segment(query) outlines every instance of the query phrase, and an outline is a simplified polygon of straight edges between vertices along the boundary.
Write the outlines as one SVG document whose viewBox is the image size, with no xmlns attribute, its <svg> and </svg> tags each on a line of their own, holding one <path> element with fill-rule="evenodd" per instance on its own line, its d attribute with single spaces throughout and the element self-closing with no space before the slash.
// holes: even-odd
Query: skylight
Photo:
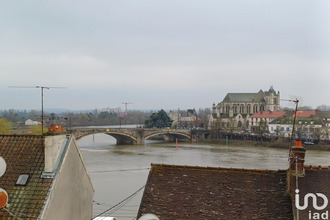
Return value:
<svg viewBox="0 0 330 220">
<path fill-rule="evenodd" d="M 19 176 L 17 181 L 16 184 L 17 185 L 24 185 L 22 186 L 26 185 L 27 181 L 28 181 L 29 175 L 27 174 L 23 174 Z"/>
</svg>

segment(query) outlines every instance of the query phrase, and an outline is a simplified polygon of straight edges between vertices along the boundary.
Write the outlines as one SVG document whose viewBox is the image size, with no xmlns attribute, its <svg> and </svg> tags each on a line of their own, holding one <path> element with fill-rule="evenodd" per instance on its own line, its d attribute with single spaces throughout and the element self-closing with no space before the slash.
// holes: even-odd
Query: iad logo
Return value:
<svg viewBox="0 0 330 220">
<path fill-rule="evenodd" d="M 328 205 L 328 199 L 324 194 L 320 193 L 316 193 L 316 195 L 312 193 L 310 193 L 306 194 L 304 198 L 304 202 L 302 206 L 299 203 L 299 190 L 297 189 L 294 191 L 296 192 L 295 197 L 295 205 L 298 210 L 305 210 L 309 205 L 309 198 L 313 199 L 312 200 L 312 202 L 313 208 L 317 210 L 321 210 L 325 209 Z M 309 214 L 309 219 L 329 219 L 328 215 L 328 211 L 322 212 L 312 212 L 310 209 Z M 319 196 L 322 200 L 323 198 L 323 205 L 320 206 L 319 207 L 317 202 L 318 198 Z"/>
</svg>

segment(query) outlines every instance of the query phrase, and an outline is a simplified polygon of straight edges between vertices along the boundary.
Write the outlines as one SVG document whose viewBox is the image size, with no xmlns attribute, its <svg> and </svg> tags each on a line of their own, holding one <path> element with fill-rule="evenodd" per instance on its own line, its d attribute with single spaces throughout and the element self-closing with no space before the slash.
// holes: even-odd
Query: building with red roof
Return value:
<svg viewBox="0 0 330 220">
<path fill-rule="evenodd" d="M 292 114 L 292 117 L 294 117 L 296 113 L 296 116 L 298 118 L 307 118 L 311 117 L 317 113 L 317 111 L 315 110 L 310 110 L 308 111 L 297 111 L 297 112 Z"/>
<path fill-rule="evenodd" d="M 249 130 L 254 131 L 260 130 L 260 126 L 264 126 L 266 131 L 268 132 L 268 124 L 275 119 L 283 117 L 286 113 L 286 111 L 263 111 L 255 113 L 249 117 L 251 121 Z"/>
</svg>

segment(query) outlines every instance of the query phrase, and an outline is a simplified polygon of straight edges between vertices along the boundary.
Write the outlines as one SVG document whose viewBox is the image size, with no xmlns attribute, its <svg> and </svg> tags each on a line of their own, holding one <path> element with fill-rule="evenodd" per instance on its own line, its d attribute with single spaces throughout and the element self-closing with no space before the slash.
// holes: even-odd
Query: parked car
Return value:
<svg viewBox="0 0 330 220">
<path fill-rule="evenodd" d="M 305 141 L 304 144 L 307 145 L 314 145 L 314 143 L 309 141 Z"/>
</svg>

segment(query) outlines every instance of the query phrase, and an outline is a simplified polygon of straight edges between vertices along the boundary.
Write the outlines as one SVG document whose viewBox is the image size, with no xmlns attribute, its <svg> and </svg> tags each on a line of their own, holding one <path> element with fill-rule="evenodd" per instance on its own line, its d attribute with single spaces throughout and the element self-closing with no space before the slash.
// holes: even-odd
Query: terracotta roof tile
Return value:
<svg viewBox="0 0 330 220">
<path fill-rule="evenodd" d="M 330 167 L 312 166 L 305 166 L 305 176 L 298 178 L 298 184 L 300 204 L 302 205 L 304 202 L 304 196 L 308 193 L 321 193 L 325 195 L 329 201 L 330 197 L 330 189 L 329 185 L 330 179 Z M 308 208 L 299 212 L 299 219 L 302 220 L 309 219 L 309 211 L 313 213 L 317 212 L 321 214 L 322 210 L 318 210 L 314 209 L 310 201 Z M 292 176 L 291 187 L 292 199 L 295 195 L 296 183 L 296 178 Z M 330 202 L 328 205 L 322 212 L 330 210 Z M 293 206 L 295 210 L 294 213 L 296 216 L 296 209 L 294 204 Z M 294 198 L 293 201 L 294 203 Z"/>
<path fill-rule="evenodd" d="M 317 111 L 316 110 L 313 110 L 309 111 L 297 111 L 296 117 L 300 117 L 305 118 L 311 117 L 312 115 L 316 114 Z M 294 112 L 292 116 L 294 117 L 295 113 Z"/>
<path fill-rule="evenodd" d="M 0 188 L 5 189 L 8 194 L 8 204 L 7 211 L 3 209 L 0 209 L 0 217 L 8 216 L 8 219 L 14 219 L 13 214 L 18 219 L 37 219 L 42 209 L 49 190 L 52 183 L 52 179 L 46 179 L 40 178 L 44 169 L 44 155 L 43 140 L 41 136 L 25 135 L 11 135 L 9 136 L 0 136 L 0 156 L 5 159 L 7 166 L 6 172 L 0 178 Z M 16 183 L 20 174 L 25 174 L 29 175 L 26 185 L 17 185 Z"/>
<path fill-rule="evenodd" d="M 253 118 L 278 118 L 284 116 L 286 113 L 286 111 L 261 111 L 263 112 L 254 113 L 254 114 L 249 117 Z"/>
<path fill-rule="evenodd" d="M 148 179 L 140 207 L 138 217 L 146 213 L 154 213 L 163 220 L 170 219 L 292 219 L 292 210 L 290 197 L 285 195 L 286 189 L 286 171 L 269 171 L 219 168 L 210 168 L 182 166 L 161 165 L 153 164 Z"/>
</svg>

